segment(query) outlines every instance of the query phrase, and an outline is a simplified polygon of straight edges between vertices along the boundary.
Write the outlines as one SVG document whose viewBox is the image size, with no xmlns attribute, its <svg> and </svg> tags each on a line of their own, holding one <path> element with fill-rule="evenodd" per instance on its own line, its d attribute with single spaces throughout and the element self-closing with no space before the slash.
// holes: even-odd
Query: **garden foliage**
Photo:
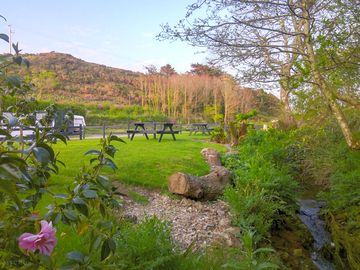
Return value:
<svg viewBox="0 0 360 270">
<path fill-rule="evenodd" d="M 254 231 L 257 241 L 269 236 L 272 226 L 279 222 L 281 222 L 285 215 L 292 215 L 294 209 L 292 206 L 298 185 L 297 181 L 293 178 L 288 162 L 289 158 L 288 153 L 289 144 L 288 135 L 284 132 L 272 130 L 268 132 L 252 130 L 249 133 L 238 147 L 238 154 L 231 154 L 224 157 L 225 166 L 229 167 L 235 173 L 235 181 L 234 186 L 227 189 L 224 194 L 226 201 L 230 204 L 234 217 L 234 223 L 240 227 L 243 232 Z"/>
</svg>

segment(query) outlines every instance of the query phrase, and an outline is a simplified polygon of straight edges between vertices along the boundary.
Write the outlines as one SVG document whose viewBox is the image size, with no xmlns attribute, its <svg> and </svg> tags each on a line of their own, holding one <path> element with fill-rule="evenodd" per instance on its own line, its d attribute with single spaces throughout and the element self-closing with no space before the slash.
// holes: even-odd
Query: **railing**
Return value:
<svg viewBox="0 0 360 270">
<path fill-rule="evenodd" d="M 65 130 L 60 128 L 50 127 L 41 127 L 25 126 L 21 126 L 11 127 L 10 132 L 11 136 L 16 137 L 20 137 L 20 136 L 25 138 L 28 139 L 34 138 L 36 130 L 38 130 L 41 132 L 46 129 L 49 130 L 54 130 L 58 131 L 64 135 L 66 136 L 79 135 L 79 139 L 81 140 L 85 138 L 85 127 L 81 125 L 79 126 L 71 126 L 66 128 Z M 4 125 L 0 125 L 0 129 L 4 129 L 8 126 Z"/>
</svg>

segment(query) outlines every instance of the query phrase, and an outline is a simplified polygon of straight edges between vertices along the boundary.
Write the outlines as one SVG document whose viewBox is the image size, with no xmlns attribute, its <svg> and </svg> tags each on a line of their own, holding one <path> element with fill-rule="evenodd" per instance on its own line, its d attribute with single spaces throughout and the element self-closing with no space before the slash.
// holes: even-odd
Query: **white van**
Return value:
<svg viewBox="0 0 360 270">
<path fill-rule="evenodd" d="M 74 115 L 73 126 L 75 127 L 79 127 L 81 124 L 84 128 L 86 125 L 84 116 L 76 115 Z"/>
</svg>

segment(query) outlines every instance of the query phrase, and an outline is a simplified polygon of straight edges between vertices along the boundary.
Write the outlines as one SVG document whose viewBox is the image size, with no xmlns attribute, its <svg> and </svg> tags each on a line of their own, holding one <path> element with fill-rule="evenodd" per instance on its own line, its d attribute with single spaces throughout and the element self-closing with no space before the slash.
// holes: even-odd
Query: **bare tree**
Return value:
<svg viewBox="0 0 360 270">
<path fill-rule="evenodd" d="M 308 85 L 315 86 L 326 101 L 337 121 L 350 148 L 359 149 L 360 145 L 353 136 L 337 98 L 338 90 L 331 88 L 326 71 L 330 67 L 336 70 L 336 65 L 331 65 L 331 61 L 321 62 L 320 58 L 328 48 L 337 45 L 344 51 L 359 47 L 359 6 L 356 0 L 335 1 L 327 0 L 199 0 L 190 6 L 184 19 L 175 26 L 166 24 L 162 26 L 163 31 L 159 35 L 159 39 L 178 39 L 194 45 L 208 48 L 217 60 L 230 65 L 238 70 L 244 80 L 266 83 L 278 83 L 281 91 L 280 96 L 284 106 L 285 113 L 290 116 L 289 93 L 301 85 Z M 358 57 L 352 64 L 349 58 L 344 60 L 350 69 L 358 69 Z M 206 9 L 205 17 L 197 17 L 199 9 Z"/>
</svg>

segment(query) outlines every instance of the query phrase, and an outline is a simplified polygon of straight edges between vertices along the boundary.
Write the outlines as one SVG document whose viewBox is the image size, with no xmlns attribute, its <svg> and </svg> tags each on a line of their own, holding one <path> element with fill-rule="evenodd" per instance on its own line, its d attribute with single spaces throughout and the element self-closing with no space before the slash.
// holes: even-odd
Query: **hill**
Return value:
<svg viewBox="0 0 360 270">
<path fill-rule="evenodd" d="M 275 117 L 279 110 L 279 102 L 276 97 L 261 90 L 257 90 L 241 87 L 233 80 L 216 75 L 203 73 L 199 75 L 195 73 L 178 74 L 174 73 L 170 76 L 159 72 L 147 74 L 90 63 L 74 57 L 72 55 L 54 52 L 49 53 L 32 54 L 24 55 L 31 62 L 30 69 L 22 68 L 17 70 L 21 75 L 29 78 L 37 88 L 33 94 L 40 100 L 49 100 L 61 103 L 74 103 L 100 106 L 101 109 L 104 104 L 120 108 L 127 106 L 140 106 L 151 113 L 159 113 L 169 118 L 180 118 L 188 120 L 206 119 L 217 113 L 225 114 L 229 119 L 237 112 L 246 112 L 254 108 L 258 110 L 263 117 Z"/>
<path fill-rule="evenodd" d="M 57 101 L 64 101 L 69 100 L 83 102 L 81 101 L 93 102 L 110 101 L 118 103 L 123 103 L 126 92 L 136 92 L 138 77 L 142 74 L 126 70 L 113 68 L 98 64 L 90 63 L 74 57 L 68 54 L 49 52 L 51 53 L 29 54 L 24 56 L 31 62 L 31 67 L 27 70 L 21 68 L 21 74 L 30 76 L 33 82 L 42 93 L 41 98 L 49 99 Z"/>
</svg>

